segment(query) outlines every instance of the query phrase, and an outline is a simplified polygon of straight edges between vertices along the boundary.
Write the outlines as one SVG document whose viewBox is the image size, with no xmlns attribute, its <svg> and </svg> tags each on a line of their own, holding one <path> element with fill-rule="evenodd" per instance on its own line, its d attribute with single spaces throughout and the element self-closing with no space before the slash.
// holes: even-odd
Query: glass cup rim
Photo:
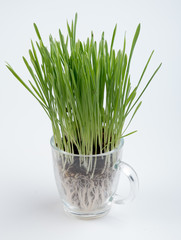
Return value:
<svg viewBox="0 0 181 240">
<path fill-rule="evenodd" d="M 114 153 L 118 151 L 123 147 L 124 143 L 124 138 L 121 138 L 120 141 L 119 145 L 117 147 L 110 151 L 100 154 L 92 154 L 88 155 L 78 154 L 69 153 L 63 150 L 62 150 L 55 146 L 54 137 L 53 135 L 50 140 L 50 144 L 52 148 L 53 149 L 57 151 L 62 154 L 75 157 L 96 157 L 109 155 Z"/>
</svg>

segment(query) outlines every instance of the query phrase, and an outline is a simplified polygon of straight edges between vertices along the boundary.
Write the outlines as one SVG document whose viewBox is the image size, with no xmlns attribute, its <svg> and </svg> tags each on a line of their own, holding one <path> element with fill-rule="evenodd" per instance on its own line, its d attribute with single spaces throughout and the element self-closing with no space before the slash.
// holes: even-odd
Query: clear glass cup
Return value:
<svg viewBox="0 0 181 240">
<path fill-rule="evenodd" d="M 62 201 L 65 212 L 71 215 L 81 218 L 97 218 L 106 215 L 110 210 L 112 203 L 122 204 L 134 199 L 135 196 L 138 189 L 138 178 L 136 172 L 127 164 L 122 161 L 122 151 L 124 143 L 124 139 L 121 139 L 119 146 L 110 152 L 94 155 L 78 155 L 65 152 L 57 148 L 54 142 L 54 138 L 52 136 L 50 143 L 51 143 L 53 159 L 54 170 L 57 187 Z M 120 173 L 124 173 L 128 178 L 130 182 L 130 192 L 124 199 L 118 194 L 116 192 L 119 181 Z"/>
</svg>

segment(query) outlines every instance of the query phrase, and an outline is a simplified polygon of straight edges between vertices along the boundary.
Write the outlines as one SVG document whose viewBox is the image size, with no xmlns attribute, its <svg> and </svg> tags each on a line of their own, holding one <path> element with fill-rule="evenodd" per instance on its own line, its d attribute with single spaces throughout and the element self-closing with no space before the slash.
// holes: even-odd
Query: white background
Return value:
<svg viewBox="0 0 181 240">
<path fill-rule="evenodd" d="M 88 1 L 59 0 L 43 1 L 36 0 L 20 1 L 0 0 L 0 137 L 0 240 L 11 240 L 70 239 L 140 239 L 153 240 L 181 239 L 181 182 L 180 136 L 181 132 L 180 124 L 181 120 L 181 94 L 181 4 L 179 0 L 149 0 L 145 1 L 125 0 L 100 1 L 96 0 Z M 93 29 L 96 40 L 100 39 L 101 32 L 105 30 L 105 37 L 110 40 L 115 23 L 119 24 L 115 48 L 122 47 L 124 32 L 127 36 L 127 51 L 129 52 L 131 41 L 137 25 L 140 21 L 142 25 L 141 32 L 132 63 L 131 73 L 133 85 L 137 80 L 152 49 L 156 50 L 144 80 L 144 84 L 159 63 L 163 61 L 163 66 L 142 98 L 143 104 L 129 130 L 139 129 L 138 133 L 127 138 L 125 142 L 123 159 L 134 167 L 138 174 L 140 181 L 140 190 L 135 202 L 122 206 L 113 206 L 112 211 L 105 218 L 88 221 L 76 220 L 65 215 L 61 206 L 54 179 L 49 140 L 52 134 L 50 123 L 40 106 L 10 73 L 5 67 L 5 61 L 9 62 L 24 79 L 28 80 L 29 76 L 21 57 L 28 56 L 28 50 L 30 46 L 30 39 L 36 40 L 32 22 L 36 22 L 47 45 L 49 33 L 58 38 L 58 27 L 66 34 L 66 20 L 73 20 L 75 12 L 78 12 L 78 23 L 77 36 L 84 41 Z M 127 183 L 123 177 L 122 182 Z M 125 191 L 124 185 L 121 191 Z"/>
</svg>

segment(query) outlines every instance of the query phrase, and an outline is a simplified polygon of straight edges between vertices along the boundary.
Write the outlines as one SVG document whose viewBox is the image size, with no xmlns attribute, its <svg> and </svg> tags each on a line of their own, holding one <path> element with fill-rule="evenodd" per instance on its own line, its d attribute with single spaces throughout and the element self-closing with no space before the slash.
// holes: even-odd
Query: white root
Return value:
<svg viewBox="0 0 181 240">
<path fill-rule="evenodd" d="M 79 208 L 81 210 L 85 210 L 90 211 L 95 210 L 100 207 L 104 205 L 103 204 L 107 202 L 108 198 L 111 196 L 112 192 L 112 184 L 114 177 L 114 172 L 112 168 L 108 168 L 103 174 L 94 175 L 92 178 L 90 174 L 88 175 L 84 175 L 77 173 L 77 174 L 73 176 L 73 174 L 64 172 L 64 174 L 61 169 L 59 173 L 61 176 L 61 183 L 64 190 L 64 195 L 67 202 L 69 204 Z"/>
</svg>

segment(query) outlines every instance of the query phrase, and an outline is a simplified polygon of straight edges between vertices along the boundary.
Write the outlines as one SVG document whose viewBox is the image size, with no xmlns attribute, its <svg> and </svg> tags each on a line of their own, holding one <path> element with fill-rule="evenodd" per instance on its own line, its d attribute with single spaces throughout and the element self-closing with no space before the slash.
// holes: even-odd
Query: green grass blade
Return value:
<svg viewBox="0 0 181 240">
<path fill-rule="evenodd" d="M 34 24 L 34 28 L 38 37 L 38 39 L 42 41 L 42 39 L 37 26 L 34 22 L 33 26 Z"/>
<path fill-rule="evenodd" d="M 134 107 L 141 97 L 145 91 L 152 80 L 153 78 L 156 74 L 160 68 L 162 64 L 162 62 L 157 68 L 149 80 L 146 85 L 137 99 L 134 103 L 130 110 L 129 109 L 128 115 L 129 113 Z"/>
</svg>

